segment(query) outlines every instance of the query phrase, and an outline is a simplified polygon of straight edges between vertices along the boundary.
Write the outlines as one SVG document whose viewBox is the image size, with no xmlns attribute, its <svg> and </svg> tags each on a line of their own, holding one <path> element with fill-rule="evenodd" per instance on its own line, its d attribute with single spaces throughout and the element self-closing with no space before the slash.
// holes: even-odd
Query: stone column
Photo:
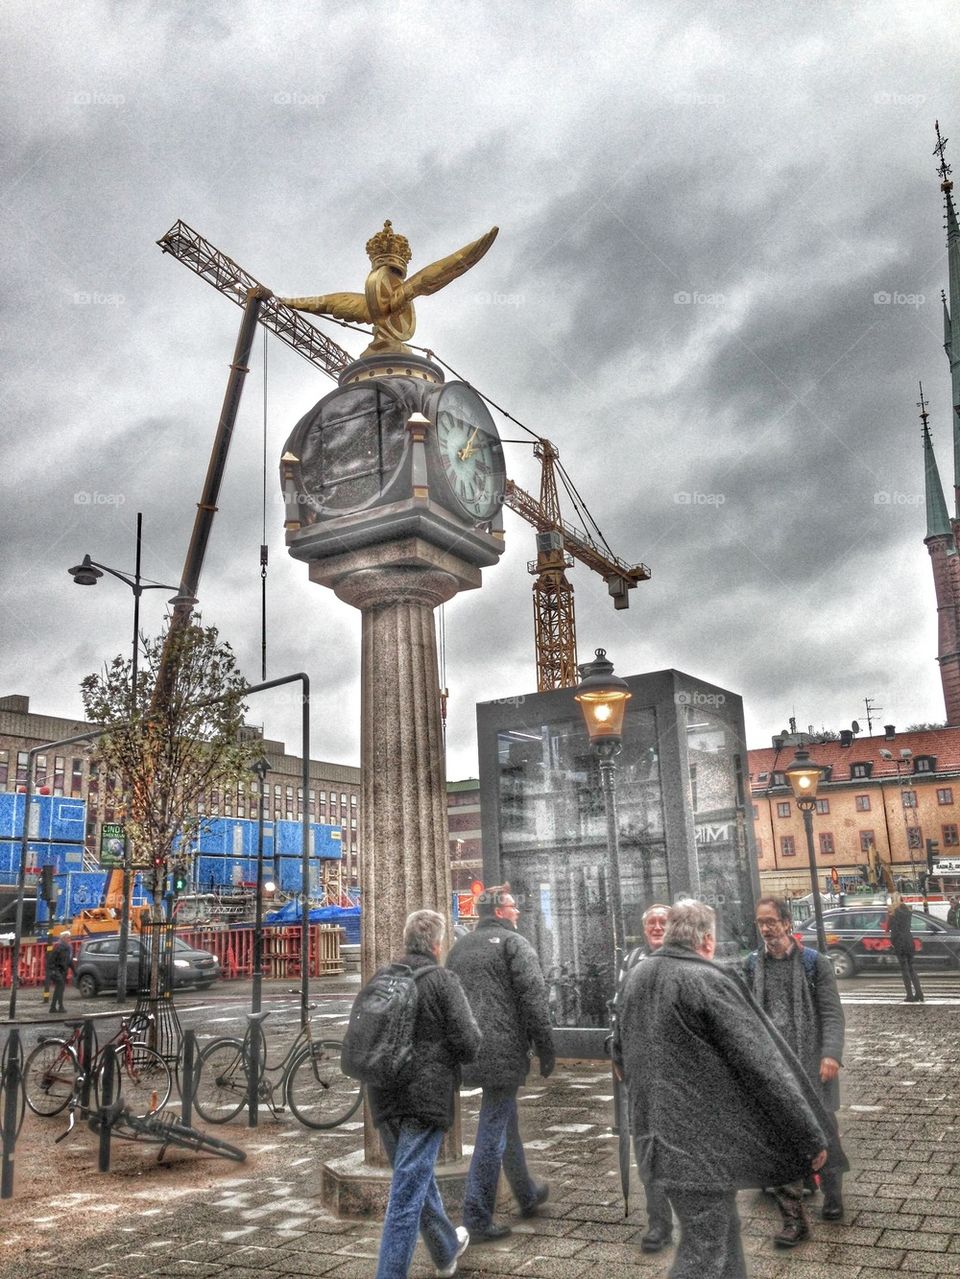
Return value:
<svg viewBox="0 0 960 1279">
<path fill-rule="evenodd" d="M 410 912 L 424 907 L 436 910 L 452 921 L 445 774 L 437 652 L 433 610 L 462 590 L 481 585 L 479 569 L 414 537 L 399 542 L 368 548 L 311 565 L 311 578 L 332 587 L 338 597 L 362 612 L 361 700 L 362 836 L 362 980 L 402 952 L 403 923 Z M 365 1115 L 365 1164 L 380 1167 L 384 1162 L 378 1135 Z M 455 1161 L 461 1154 L 458 1124 L 447 1142 L 444 1158 Z"/>
</svg>

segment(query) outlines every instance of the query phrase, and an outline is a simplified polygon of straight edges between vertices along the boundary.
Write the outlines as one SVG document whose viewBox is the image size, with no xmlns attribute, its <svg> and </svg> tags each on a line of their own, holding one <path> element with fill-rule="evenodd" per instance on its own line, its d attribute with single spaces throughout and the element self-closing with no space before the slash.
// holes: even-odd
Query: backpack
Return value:
<svg viewBox="0 0 960 1279">
<path fill-rule="evenodd" d="M 812 996 L 816 995 L 817 982 L 816 971 L 818 952 L 808 947 L 800 947 L 801 959 L 805 977 Z M 757 962 L 757 952 L 753 951 L 746 958 L 746 972 L 752 984 Z"/>
<path fill-rule="evenodd" d="M 405 964 L 393 963 L 377 971 L 356 997 L 341 1048 L 341 1068 L 345 1074 L 375 1087 L 388 1088 L 402 1084 L 414 1065 L 414 1033 L 418 1003 L 417 984 L 421 977 L 437 968 L 434 964 L 414 970 Z"/>
</svg>

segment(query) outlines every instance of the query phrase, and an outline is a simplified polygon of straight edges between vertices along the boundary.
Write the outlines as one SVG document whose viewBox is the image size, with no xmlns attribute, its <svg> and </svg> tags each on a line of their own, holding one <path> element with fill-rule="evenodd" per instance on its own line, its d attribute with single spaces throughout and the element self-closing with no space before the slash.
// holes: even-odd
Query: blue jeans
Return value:
<svg viewBox="0 0 960 1279">
<path fill-rule="evenodd" d="M 463 1216 L 464 1225 L 469 1230 L 481 1230 L 490 1225 L 495 1211 L 498 1182 L 501 1168 L 521 1209 L 532 1206 L 536 1198 L 537 1188 L 528 1171 L 519 1131 L 516 1090 L 501 1091 L 483 1088 L 476 1141 L 465 1190 Z"/>
<path fill-rule="evenodd" d="M 444 1135 L 443 1129 L 428 1126 L 413 1118 L 387 1120 L 379 1126 L 379 1133 L 393 1170 L 391 1189 L 383 1228 L 376 1279 L 406 1279 L 415 1248 L 419 1230 L 436 1267 L 443 1268 L 450 1264 L 459 1247 L 455 1229 L 446 1214 L 435 1178 L 434 1167 Z"/>
</svg>

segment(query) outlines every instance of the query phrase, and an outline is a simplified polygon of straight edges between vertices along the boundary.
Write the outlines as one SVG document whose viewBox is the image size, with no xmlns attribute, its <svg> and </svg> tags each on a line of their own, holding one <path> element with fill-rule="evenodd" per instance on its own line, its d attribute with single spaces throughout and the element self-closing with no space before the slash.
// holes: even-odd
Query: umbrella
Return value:
<svg viewBox="0 0 960 1279">
<path fill-rule="evenodd" d="M 629 1216 L 629 1195 L 631 1154 L 629 1124 L 626 1102 L 626 1089 L 613 1068 L 613 1083 L 614 1125 L 618 1135 L 618 1154 L 621 1185 L 624 1202 L 624 1217 Z"/>
</svg>

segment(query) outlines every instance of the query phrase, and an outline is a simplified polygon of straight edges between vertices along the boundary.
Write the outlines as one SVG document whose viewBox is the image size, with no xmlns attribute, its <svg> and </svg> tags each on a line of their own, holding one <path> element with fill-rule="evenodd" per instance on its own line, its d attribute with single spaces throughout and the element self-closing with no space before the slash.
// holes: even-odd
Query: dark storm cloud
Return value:
<svg viewBox="0 0 960 1279">
<path fill-rule="evenodd" d="M 153 244 L 179 216 L 280 293 L 358 289 L 367 265 L 362 245 L 388 216 L 411 241 L 417 268 L 499 223 L 501 237 L 474 272 L 418 307 L 420 341 L 560 448 L 562 461 L 617 554 L 649 562 L 655 577 L 632 592 L 630 611 L 614 612 L 604 583 L 580 565 L 573 571 L 581 658 L 605 643 L 623 672 L 674 665 L 744 692 L 752 735 L 764 740 L 796 709 L 801 722 L 846 723 L 871 694 L 901 723 L 941 715 L 915 401 L 923 376 L 945 485 L 950 486 L 949 394 L 937 296 L 946 278 L 931 119 L 957 120 L 954 26 L 941 8 L 889 1 L 864 18 L 840 7 L 655 5 L 428 6 L 420 3 L 86 5 L 65 17 L 54 5 L 13 6 L 8 24 L 20 77 L 8 99 L 8 144 L 0 188 L 9 277 L 0 315 L 5 341 L 4 690 L 31 692 L 36 708 L 75 715 L 78 679 L 130 643 L 131 595 L 114 582 L 81 592 L 65 574 L 83 553 L 130 571 L 136 511 L 145 512 L 144 573 L 166 582 L 179 577 L 241 313 Z M 266 413 L 269 675 L 307 668 L 315 684 L 314 753 L 347 762 L 358 757 L 359 619 L 285 554 L 275 461 L 292 426 L 333 384 L 271 340 Z M 532 530 L 508 512 L 505 560 L 446 610 L 450 773 L 473 772 L 474 702 L 533 688 Z M 259 677 L 259 546 L 262 536 L 263 356 L 257 341 L 202 580 L 202 615 L 232 641 L 251 680 Z M 300 723 L 296 707 L 263 699 L 250 717 L 294 745 Z M 509 473 L 535 494 L 540 483 L 529 446 L 507 445 Z M 366 339 L 324 323 L 339 344 L 358 354 Z M 158 630 L 164 592 L 146 606 L 145 629 Z"/>
</svg>

